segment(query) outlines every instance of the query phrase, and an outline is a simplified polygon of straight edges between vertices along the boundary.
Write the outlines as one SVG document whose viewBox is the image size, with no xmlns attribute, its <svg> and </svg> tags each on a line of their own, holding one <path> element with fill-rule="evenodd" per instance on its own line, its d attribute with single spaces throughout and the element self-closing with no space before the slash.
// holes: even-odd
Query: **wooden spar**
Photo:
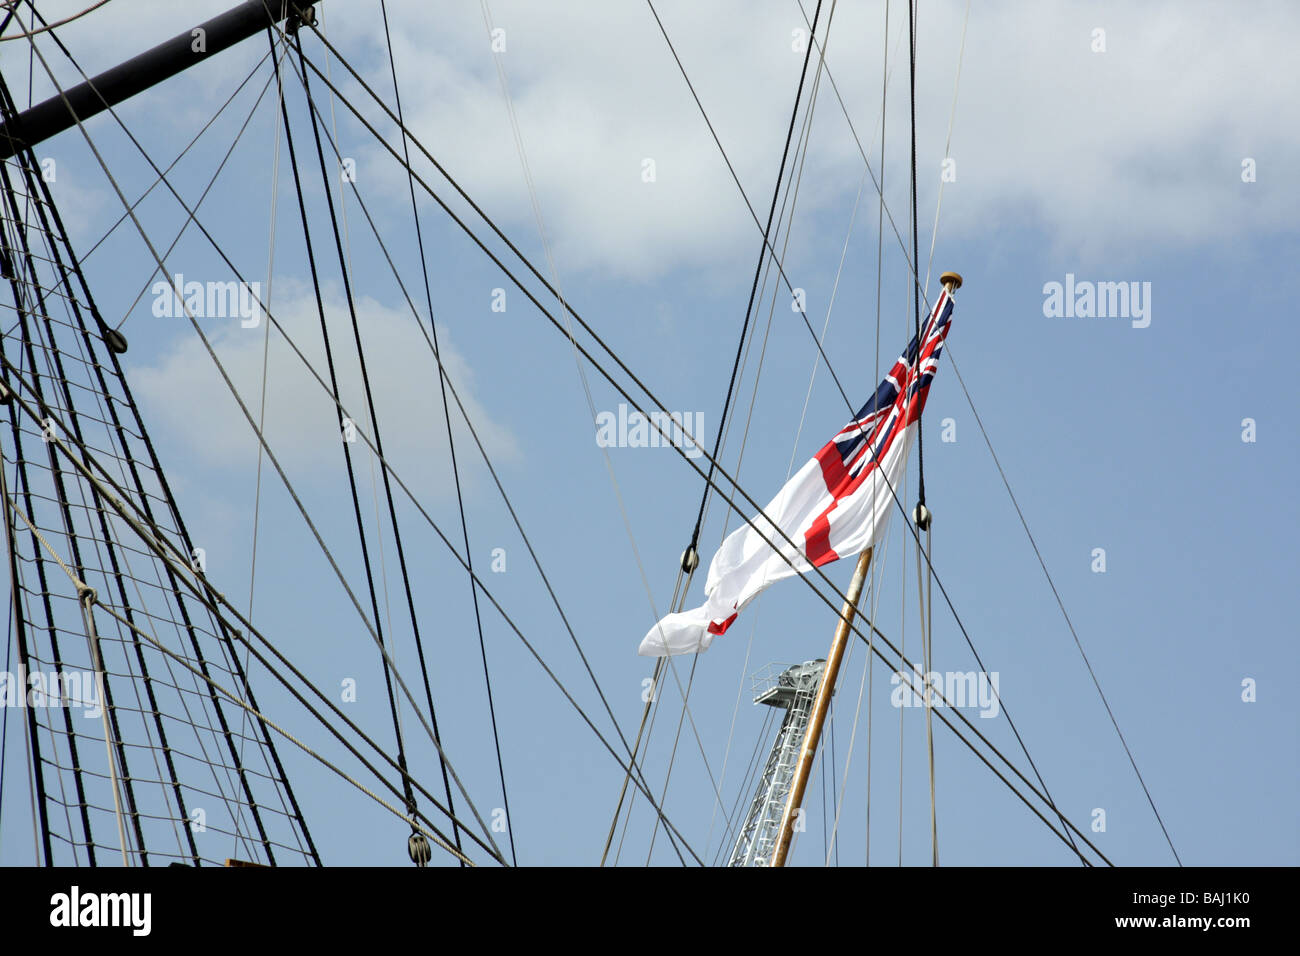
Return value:
<svg viewBox="0 0 1300 956">
<path fill-rule="evenodd" d="M 241 4 L 113 68 L 53 96 L 0 125 L 0 160 L 5 160 L 126 100 L 283 20 L 292 15 L 309 24 L 315 22 L 312 4 L 304 0 L 245 0 Z"/>
<path fill-rule="evenodd" d="M 776 867 L 784 866 L 792 838 L 794 820 L 800 808 L 840 666 L 847 645 L 851 625 L 870 563 L 873 549 L 869 547 L 861 553 L 841 611 L 841 615 L 814 702 L 791 788 L 783 815 L 777 844 L 770 865 Z"/>
<path fill-rule="evenodd" d="M 861 554 L 848 590 L 814 703 L 781 823 L 779 836 L 771 861 L 771 867 L 784 867 L 792 840 L 794 821 L 800 808 L 843 657 L 873 550 L 869 546 Z M 963 284 L 961 276 L 954 272 L 944 272 L 940 277 L 940 282 L 950 295 Z"/>
</svg>

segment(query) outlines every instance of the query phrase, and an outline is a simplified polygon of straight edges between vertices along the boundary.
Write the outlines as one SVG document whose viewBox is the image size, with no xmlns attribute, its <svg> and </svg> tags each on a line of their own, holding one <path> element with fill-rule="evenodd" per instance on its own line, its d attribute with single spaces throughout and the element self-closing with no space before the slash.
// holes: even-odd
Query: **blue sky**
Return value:
<svg viewBox="0 0 1300 956">
<path fill-rule="evenodd" d="M 1298 19 L 1285 4 L 1061 4 L 972 10 L 951 134 L 948 127 L 965 4 L 925 4 L 919 20 L 918 133 L 922 262 L 927 261 L 942 159 L 955 158 L 957 179 L 945 185 L 932 269 L 962 272 L 952 332 L 925 414 L 926 501 L 935 514 L 933 563 L 1058 805 L 1116 864 L 1172 864 L 1173 858 L 1079 654 L 956 378 L 955 360 L 1098 678 L 1184 864 L 1296 864 L 1297 714 L 1287 675 L 1295 673 L 1295 390 L 1283 366 L 1298 342 L 1284 293 L 1298 252 L 1294 77 L 1256 52 Z M 671 410 L 700 414 L 711 446 L 761 239 L 646 7 L 490 4 L 556 270 L 567 298 Z M 437 324 L 450 371 L 621 727 L 634 735 L 651 664 L 634 650 L 667 605 L 702 490 L 697 473 L 666 447 L 601 449 L 571 348 L 426 196 L 419 201 Z M 257 445 L 184 320 L 154 317 L 147 294 L 152 262 L 129 223 L 84 262 L 101 311 L 130 338 L 126 369 L 211 579 L 246 608 Z M 758 667 L 824 656 L 835 618 L 804 583 L 775 585 L 694 666 L 688 717 L 672 758 L 682 698 L 667 677 L 644 767 L 666 810 L 693 847 L 712 861 L 724 828 L 711 777 L 731 814 L 751 753 L 771 743 L 747 690 Z M 623 772 L 486 601 L 482 620 L 520 864 L 598 863 Z M 390 2 L 404 106 L 416 135 L 544 271 L 546 265 L 480 8 L 432 9 Z M 828 79 L 822 78 L 784 266 L 820 333 L 835 289 L 824 346 L 855 408 L 876 385 L 877 199 L 862 162 Z M 796 3 L 690 5 L 655 4 L 753 204 L 766 212 L 802 60 L 791 39 L 803 21 Z M 377 652 L 281 485 L 266 471 L 262 491 L 253 618 L 323 688 L 358 681 L 350 715 L 383 741 L 392 736 Z M 354 282 L 388 457 L 450 539 L 461 541 L 433 362 L 351 192 L 345 197 Z M 817 350 L 784 290 L 766 284 L 722 462 L 761 503 L 845 421 L 848 409 L 822 366 L 802 415 Z M 483 816 L 502 806 L 474 617 L 464 571 L 405 499 L 399 510 L 445 747 Z M 923 711 L 891 707 L 889 671 L 877 660 L 857 728 L 838 836 L 839 863 L 865 862 L 869 731 L 871 864 L 929 863 L 929 807 Z M 499 496 L 462 428 L 457 436 L 473 557 L 486 585 L 601 730 L 618 740 Z M 272 333 L 267 437 L 358 594 L 364 582 L 331 404 Z M 1070 865 L 1072 853 L 936 722 L 938 850 L 944 864 Z M 268 96 L 199 215 L 247 279 L 266 282 L 277 116 Z M 280 750 L 326 863 L 404 865 L 406 827 L 283 741 Z M 267 50 L 257 38 L 118 111 L 158 162 L 169 162 Z M 336 102 L 341 147 L 422 316 L 424 296 L 404 176 Z M 876 167 L 885 5 L 840 4 L 826 58 Z M 120 2 L 60 33 L 88 71 L 104 69 L 226 6 Z M 272 309 L 315 362 L 322 354 L 287 157 L 281 148 Z M 41 147 L 59 165 L 53 192 L 82 252 L 110 227 L 122 210 L 75 130 Z M 794 864 L 824 863 L 823 823 L 843 779 L 866 654 L 854 648 L 835 699 L 834 766 L 818 763 Z M 1150 283 L 1151 323 L 1044 315 L 1044 284 L 1086 281 Z M 335 341 L 351 336 L 300 87 L 286 85 Z M 896 514 L 873 592 L 878 627 L 919 650 L 915 562 Z M 325 33 L 391 102 L 378 2 L 321 4 Z M 268 65 L 178 167 L 172 183 L 193 203 L 268 77 Z M 906 265 L 886 222 L 879 364 L 893 362 L 912 325 Z M 889 83 L 884 199 L 906 236 L 906 69 Z M 201 321 L 249 398 L 258 396 L 263 331 L 217 317 Z M 149 169 L 107 115 L 87 127 L 129 197 L 149 187 Z M 635 801 L 619 864 L 676 863 L 645 801 Z M 395 657 L 413 691 L 419 682 L 392 545 L 384 548 Z M 204 282 L 234 278 L 193 229 L 167 258 L 171 270 Z M 936 587 L 935 669 L 978 669 Z M 327 736 L 254 670 L 263 709 L 335 757 Z M 142 222 L 168 245 L 185 215 L 160 189 L 141 206 Z M 437 757 L 405 714 L 412 771 L 434 790 Z M 700 539 L 703 561 L 740 519 L 714 498 Z M 1018 767 L 1029 770 L 1004 717 L 971 719 Z M 6 797 L 4 862 L 23 863 L 22 818 Z M 623 399 L 587 367 L 594 410 L 615 412 Z M 895 37 L 906 7 L 890 5 L 890 63 L 907 66 Z M 362 501 L 374 526 L 371 461 L 362 455 Z M 25 73 L 6 49 L 5 79 L 25 97 Z M 360 408 L 360 384 L 346 367 L 343 404 Z M 843 588 L 852 570 L 843 561 L 828 573 Z M 693 661 L 677 658 L 674 672 L 685 687 Z M 75 77 L 46 43 L 63 83 Z M 704 601 L 699 576 L 687 606 Z"/>
</svg>

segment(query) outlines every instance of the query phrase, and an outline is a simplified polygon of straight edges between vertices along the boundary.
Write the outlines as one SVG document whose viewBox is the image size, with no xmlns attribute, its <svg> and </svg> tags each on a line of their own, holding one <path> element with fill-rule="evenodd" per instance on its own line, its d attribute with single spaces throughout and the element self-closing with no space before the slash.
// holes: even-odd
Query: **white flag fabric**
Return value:
<svg viewBox="0 0 1300 956">
<path fill-rule="evenodd" d="M 880 541 L 895 505 L 894 494 L 906 469 L 908 455 L 951 321 L 952 299 L 945 289 L 940 295 L 918 341 L 915 336 L 876 391 L 855 417 L 791 478 L 760 515 L 728 535 L 711 561 L 705 586 L 706 602 L 699 607 L 665 616 L 646 635 L 638 650 L 643 657 L 702 652 L 735 621 L 738 614 L 770 584 L 864 550 Z"/>
</svg>

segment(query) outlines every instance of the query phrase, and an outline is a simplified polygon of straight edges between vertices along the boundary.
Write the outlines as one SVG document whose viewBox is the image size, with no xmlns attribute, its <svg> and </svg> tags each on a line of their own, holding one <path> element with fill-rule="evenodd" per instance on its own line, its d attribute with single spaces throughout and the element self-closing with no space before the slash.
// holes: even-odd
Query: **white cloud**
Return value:
<svg viewBox="0 0 1300 956">
<path fill-rule="evenodd" d="M 959 184 L 944 196 L 948 233 L 974 238 L 1017 218 L 1046 230 L 1059 248 L 1093 253 L 1105 247 L 1140 250 L 1145 243 L 1212 243 L 1259 231 L 1289 227 L 1300 195 L 1291 179 L 1276 175 L 1297 157 L 1300 141 L 1294 124 L 1277 121 L 1290 112 L 1293 93 L 1259 53 L 1276 30 L 1288 34 L 1300 25 L 1300 7 L 1279 5 L 1179 4 L 991 5 L 970 26 L 953 151 L 960 164 Z M 1248 155 L 1271 167 L 1271 182 L 1250 186 L 1241 183 L 1241 161 Z M 1106 53 L 1091 51 L 1093 29 L 1105 29 Z M 1273 204 L 1257 206 L 1251 189 L 1268 190 Z"/>
<path fill-rule="evenodd" d="M 453 489 L 436 366 L 431 352 L 410 313 L 388 308 L 364 296 L 355 303 L 386 457 L 419 500 L 449 494 Z M 133 366 L 129 377 L 152 428 L 164 430 L 187 447 L 201 467 L 249 472 L 256 460 L 257 442 L 199 339 L 187 328 L 155 365 Z M 334 475 L 340 464 L 341 435 L 338 410 L 276 330 L 272 328 L 268 366 L 265 434 L 271 448 L 295 484 L 321 471 Z M 257 418 L 262 377 L 263 327 L 243 329 L 238 318 L 200 320 L 219 358 L 253 416 Z M 473 372 L 452 344 L 449 332 L 439 325 L 439 345 L 448 374 L 496 467 L 518 460 L 519 450 L 509 429 L 495 422 L 475 392 Z M 349 313 L 343 297 L 335 293 L 325 297 L 325 308 L 343 403 L 364 433 L 372 438 Z M 275 288 L 272 312 L 323 379 L 329 381 L 316 304 L 310 290 L 283 281 Z M 449 393 L 454 433 L 462 472 L 477 473 L 482 461 Z M 362 473 L 371 454 L 359 436 L 352 451 Z M 189 324 L 184 317 L 152 320 Z"/>
<path fill-rule="evenodd" d="M 1284 3 L 1233 5 L 1203 2 L 972 4 L 953 139 L 959 179 L 944 190 L 944 239 L 976 242 L 1011 227 L 1030 226 L 1068 253 L 1145 253 L 1149 244 L 1216 243 L 1287 227 L 1300 190 L 1285 172 L 1300 161 L 1300 135 L 1293 122 L 1294 78 L 1269 51 L 1300 28 L 1300 6 Z M 713 269 L 752 257 L 756 230 L 645 4 L 498 2 L 491 4 L 495 22 L 507 32 L 503 60 L 562 278 L 578 270 L 646 280 L 682 267 Z M 408 120 L 417 135 L 530 255 L 538 254 L 536 232 L 479 5 L 390 0 L 388 9 Z M 656 5 L 760 217 L 765 215 L 802 59 L 791 47 L 791 32 L 803 23 L 797 4 L 661 2 Z M 918 29 L 918 108 L 922 220 L 930 222 L 947 127 L 965 2 L 922 4 Z M 186 5 L 149 1 L 108 6 L 62 31 L 68 43 L 98 69 L 224 9 L 230 0 L 206 0 Z M 871 142 L 880 106 L 883 4 L 840 3 L 829 39 L 829 62 L 863 140 Z M 829 84 L 823 82 L 801 200 L 804 214 L 847 206 L 860 180 L 860 160 Z M 326 32 L 381 93 L 392 99 L 383 32 L 374 4 L 323 3 L 318 7 Z M 188 131 L 198 109 L 226 93 L 215 73 L 236 82 L 263 47 L 251 39 L 245 51 L 223 54 L 199 87 L 178 78 L 152 95 L 185 107 L 158 113 Z M 906 44 L 899 51 L 889 105 L 889 200 L 900 225 L 906 217 Z M 406 186 L 391 158 L 376 147 L 359 155 L 399 204 Z M 389 126 L 353 83 L 341 83 L 370 119 Z M 1240 182 L 1240 162 L 1249 155 L 1259 162 L 1259 183 Z M 79 0 L 45 4 L 52 16 L 79 9 Z M 1106 53 L 1091 52 L 1092 30 L 1106 30 Z M 641 162 L 656 161 L 657 183 L 642 183 Z M 904 24 L 905 7 L 894 3 L 890 33 Z M 305 36 L 307 52 L 324 65 L 318 43 Z"/>
<path fill-rule="evenodd" d="M 73 240 L 98 239 L 94 231 L 96 225 L 104 216 L 108 198 L 102 190 L 79 183 L 74 175 L 60 177 L 56 160 L 54 165 L 50 167 L 55 177 L 49 184 L 49 189 L 58 208 L 61 220 Z M 40 228 L 39 219 L 34 216 L 30 219 L 36 229 Z"/>
<path fill-rule="evenodd" d="M 1242 8 L 1210 4 L 974 4 L 966 44 L 952 148 L 960 177 L 945 189 L 943 235 L 970 240 L 1010 226 L 1036 226 L 1064 250 L 1083 253 L 1155 243 L 1213 242 L 1289 225 L 1300 191 L 1283 173 L 1300 155 L 1300 132 L 1289 122 L 1294 91 L 1260 51 L 1300 27 L 1300 6 L 1280 4 Z M 561 266 L 646 278 L 683 265 L 709 266 L 752 254 L 755 228 L 645 6 L 493 4 L 494 17 L 507 31 L 505 62 L 545 216 L 555 238 Z M 396 50 L 412 127 L 483 205 L 527 238 L 535 235 L 482 20 L 477 10 L 403 4 Z M 795 5 L 663 3 L 656 5 L 760 217 L 765 214 L 801 59 L 791 48 L 791 31 L 803 22 Z M 932 217 L 952 98 L 964 3 L 925 4 L 919 24 L 918 113 L 923 223 Z M 828 59 L 863 142 L 871 142 L 879 116 L 883 5 L 839 4 L 829 41 Z M 823 81 L 801 202 L 805 212 L 842 207 L 857 189 L 861 161 L 829 84 Z M 906 216 L 906 52 L 891 83 L 889 197 L 900 225 Z M 1243 157 L 1253 155 L 1270 174 L 1271 202 L 1255 204 L 1239 176 Z M 638 177 L 643 157 L 656 158 L 659 182 L 647 187 Z M 376 29 L 345 8 L 349 33 Z M 1092 30 L 1106 29 L 1106 53 L 1091 52 Z M 368 74 L 377 89 L 387 90 L 386 66 Z M 890 33 L 905 19 L 895 9 Z"/>
</svg>

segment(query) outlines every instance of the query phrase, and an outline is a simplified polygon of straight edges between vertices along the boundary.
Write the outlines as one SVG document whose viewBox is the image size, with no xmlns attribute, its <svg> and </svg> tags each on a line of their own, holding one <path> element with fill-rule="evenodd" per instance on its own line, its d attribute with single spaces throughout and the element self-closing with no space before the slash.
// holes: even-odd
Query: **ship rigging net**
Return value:
<svg viewBox="0 0 1300 956">
<path fill-rule="evenodd" d="M 113 865 L 218 864 L 229 858 L 270 865 L 320 863 L 267 727 L 216 689 L 221 687 L 257 711 L 233 633 L 187 587 L 175 560 L 165 560 L 137 531 L 144 528 L 165 554 L 186 556 L 199 571 L 204 558 L 190 540 L 118 359 L 124 340 L 101 319 L 36 158 L 24 149 L 0 166 L 0 264 L 5 288 L 0 312 L 5 398 L 0 425 L 11 601 L 6 693 L 6 734 L 25 737 L 28 764 L 5 768 L 12 781 L 23 770 L 34 795 L 37 862 L 49 865 Z M 2 89 L 5 123 L 14 117 L 13 101 Z"/>
</svg>

